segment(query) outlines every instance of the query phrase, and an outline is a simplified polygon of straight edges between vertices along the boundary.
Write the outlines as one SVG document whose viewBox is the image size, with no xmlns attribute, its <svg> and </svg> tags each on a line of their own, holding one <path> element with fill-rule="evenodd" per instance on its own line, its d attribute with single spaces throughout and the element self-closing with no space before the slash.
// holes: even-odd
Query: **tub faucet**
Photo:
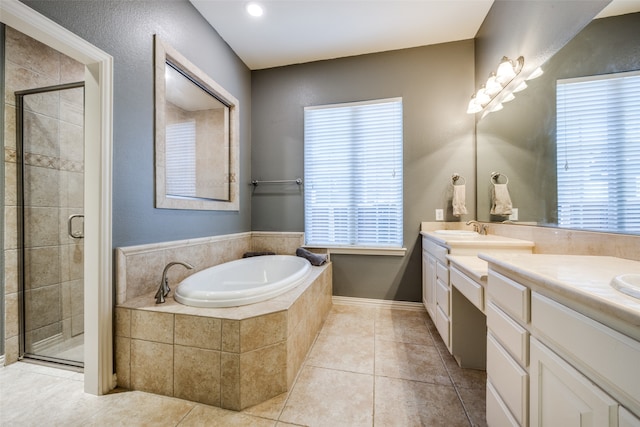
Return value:
<svg viewBox="0 0 640 427">
<path fill-rule="evenodd" d="M 166 297 L 170 291 L 170 286 L 169 288 L 167 273 L 169 268 L 174 265 L 178 264 L 183 266 L 188 269 L 192 269 L 194 268 L 191 264 L 182 262 L 171 262 L 166 265 L 163 271 L 162 276 L 161 283 L 159 288 L 156 294 L 155 293 L 156 304 L 164 303 Z"/>
<path fill-rule="evenodd" d="M 475 231 L 482 235 L 486 235 L 487 233 L 487 225 L 479 223 L 479 222 L 474 220 L 466 221 L 466 225 L 473 225 L 474 231 Z"/>
</svg>

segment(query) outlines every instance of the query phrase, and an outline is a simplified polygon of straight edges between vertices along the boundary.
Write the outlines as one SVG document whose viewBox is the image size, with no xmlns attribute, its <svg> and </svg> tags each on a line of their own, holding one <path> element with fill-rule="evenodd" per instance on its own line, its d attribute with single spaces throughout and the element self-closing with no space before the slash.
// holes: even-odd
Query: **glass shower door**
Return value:
<svg viewBox="0 0 640 427">
<path fill-rule="evenodd" d="M 83 260 L 84 256 L 83 231 L 84 139 L 84 83 L 71 84 L 16 92 L 18 143 L 18 171 L 21 226 L 19 240 L 21 251 L 21 357 L 32 358 L 78 366 L 83 366 L 84 299 Z"/>
</svg>

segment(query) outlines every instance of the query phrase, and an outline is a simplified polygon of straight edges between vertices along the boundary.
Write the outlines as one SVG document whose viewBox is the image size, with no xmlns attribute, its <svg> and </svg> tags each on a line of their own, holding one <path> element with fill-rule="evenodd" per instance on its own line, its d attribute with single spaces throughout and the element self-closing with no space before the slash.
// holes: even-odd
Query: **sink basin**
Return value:
<svg viewBox="0 0 640 427">
<path fill-rule="evenodd" d="M 434 231 L 437 235 L 438 234 L 453 236 L 473 236 L 478 235 L 478 233 L 474 231 L 468 230 L 436 230 Z"/>
<path fill-rule="evenodd" d="M 611 281 L 611 286 L 621 292 L 636 298 L 640 298 L 640 274 L 624 274 L 616 277 Z"/>
</svg>

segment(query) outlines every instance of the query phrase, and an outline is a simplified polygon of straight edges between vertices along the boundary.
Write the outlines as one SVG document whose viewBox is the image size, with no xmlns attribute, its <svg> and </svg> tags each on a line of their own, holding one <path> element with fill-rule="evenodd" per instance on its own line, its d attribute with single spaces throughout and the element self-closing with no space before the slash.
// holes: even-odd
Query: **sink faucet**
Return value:
<svg viewBox="0 0 640 427">
<path fill-rule="evenodd" d="M 477 232 L 482 235 L 486 235 L 487 233 L 487 225 L 479 223 L 479 222 L 474 220 L 466 221 L 466 225 L 473 225 L 474 231 Z"/>
<path fill-rule="evenodd" d="M 174 265 L 178 264 L 183 266 L 188 269 L 192 269 L 194 268 L 191 264 L 177 261 L 179 262 L 171 262 L 165 266 L 162 275 L 161 283 L 159 288 L 156 294 L 155 293 L 156 304 L 164 303 L 166 297 L 170 291 L 167 274 L 169 268 Z"/>
</svg>

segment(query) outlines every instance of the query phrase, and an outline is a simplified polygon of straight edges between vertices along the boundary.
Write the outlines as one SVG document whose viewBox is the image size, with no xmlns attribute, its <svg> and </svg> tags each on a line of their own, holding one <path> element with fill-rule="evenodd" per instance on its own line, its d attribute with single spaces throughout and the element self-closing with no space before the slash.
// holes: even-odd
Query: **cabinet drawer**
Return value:
<svg viewBox="0 0 640 427">
<path fill-rule="evenodd" d="M 443 263 L 438 262 L 436 267 L 437 277 L 440 280 L 444 283 L 448 284 L 449 282 L 449 268 L 445 265 L 441 264 Z"/>
<path fill-rule="evenodd" d="M 436 315 L 435 324 L 438 331 L 448 349 L 450 347 L 449 330 L 450 326 L 449 319 L 442 311 L 440 307 L 436 307 Z"/>
<path fill-rule="evenodd" d="M 490 271 L 488 278 L 488 292 L 491 299 L 501 308 L 513 316 L 517 320 L 528 323 L 530 319 L 530 292 L 528 288 L 494 271 Z"/>
<path fill-rule="evenodd" d="M 528 366 L 529 333 L 499 308 L 490 301 L 486 304 L 487 327 L 491 330 L 495 337 L 511 354 L 522 366 Z"/>
<path fill-rule="evenodd" d="M 491 382 L 487 380 L 486 387 L 486 417 L 487 425 L 492 426 L 514 426 L 518 427 L 519 425 L 515 420 L 493 386 Z"/>
<path fill-rule="evenodd" d="M 456 287 L 469 301 L 482 311 L 484 312 L 484 289 L 482 286 L 471 279 L 463 273 L 454 267 L 450 268 L 450 279 L 451 285 Z"/>
<path fill-rule="evenodd" d="M 448 253 L 448 249 L 435 243 L 431 241 L 425 237 L 423 237 L 423 249 L 427 251 L 433 255 L 437 259 L 442 263 L 446 265 L 447 261 L 446 257 Z"/>
<path fill-rule="evenodd" d="M 450 315 L 449 305 L 450 297 L 450 291 L 449 287 L 439 280 L 437 280 L 436 289 L 436 301 L 438 305 L 444 313 L 448 316 Z"/>
<path fill-rule="evenodd" d="M 527 425 L 528 391 L 528 375 L 508 353 L 496 340 L 489 332 L 487 338 L 487 376 L 506 405 L 517 422 L 521 425 Z"/>
<path fill-rule="evenodd" d="M 633 411 L 640 411 L 640 370 L 638 366 L 640 359 L 640 343 L 598 322 L 533 291 L 532 296 L 532 320 L 533 334 L 548 338 L 555 348 L 560 349 L 563 357 L 589 377 L 600 379 L 601 386 L 617 397 L 623 404 L 627 403 Z"/>
</svg>

